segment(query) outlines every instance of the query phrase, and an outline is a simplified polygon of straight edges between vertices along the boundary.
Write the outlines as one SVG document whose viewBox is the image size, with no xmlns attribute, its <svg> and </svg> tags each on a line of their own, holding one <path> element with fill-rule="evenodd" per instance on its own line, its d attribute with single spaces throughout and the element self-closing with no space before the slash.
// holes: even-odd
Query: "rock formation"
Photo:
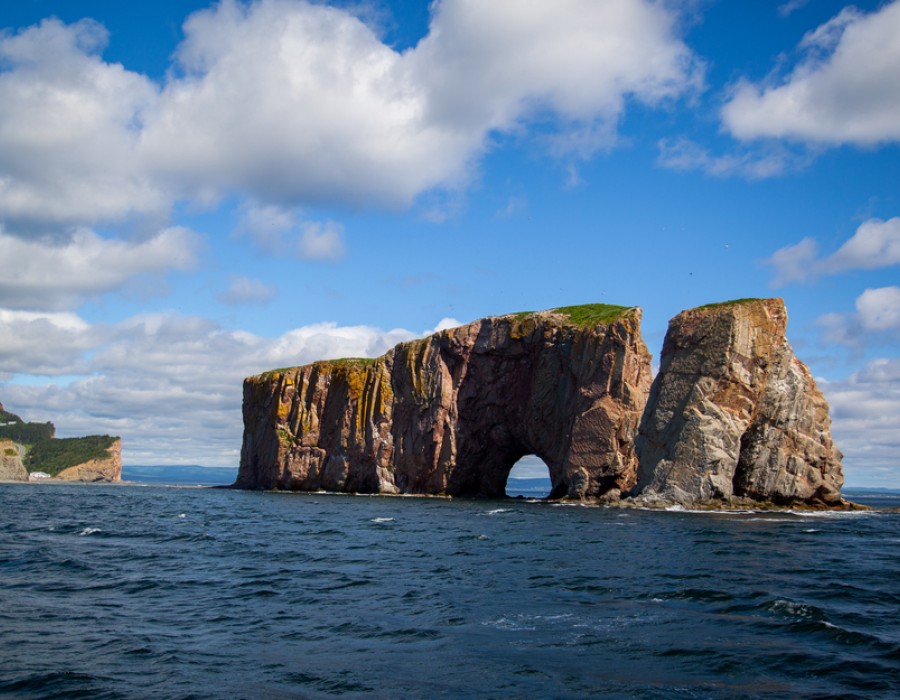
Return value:
<svg viewBox="0 0 900 700">
<path fill-rule="evenodd" d="M 122 468 L 121 457 L 121 450 L 122 446 L 121 439 L 116 438 L 107 450 L 107 456 L 103 458 L 94 458 L 83 463 L 66 468 L 55 475 L 56 479 L 71 481 L 88 482 L 121 482 L 121 472 Z"/>
<path fill-rule="evenodd" d="M 640 460 L 636 493 L 646 502 L 698 503 L 742 498 L 785 505 L 797 503 L 839 505 L 842 482 L 841 455 L 832 442 L 827 404 L 806 366 L 795 357 L 785 337 L 787 315 L 781 299 L 733 301 L 682 312 L 670 322 L 663 348 L 659 373 L 654 381 L 638 439 Z"/>
<path fill-rule="evenodd" d="M 11 440 L 7 439 L 0 439 L 0 481 L 28 481 L 28 473 L 23 463 L 21 454 L 23 450 L 18 444 Z M 2 404 L 0 404 L 0 411 L 2 411 Z"/>
<path fill-rule="evenodd" d="M 627 495 L 637 504 L 732 504 L 748 502 L 841 506 L 841 456 L 831 439 L 827 404 L 806 367 L 794 355 L 785 337 L 787 314 L 781 299 L 730 301 L 683 312 L 671 321 L 662 352 L 660 371 L 649 391 L 649 356 L 639 334 L 640 309 L 598 305 L 489 318 L 396 347 L 379 359 L 321 362 L 247 378 L 244 385 L 244 441 L 236 487 L 354 492 L 502 496 L 511 466 L 523 455 L 536 454 L 549 466 L 553 498 L 610 500 Z"/>
<path fill-rule="evenodd" d="M 553 497 L 587 499 L 617 495 L 635 484 L 637 462 L 633 442 L 651 382 L 650 357 L 640 336 L 640 309 L 595 305 L 489 318 L 434 334 L 426 339 L 400 344 L 376 360 L 325 361 L 248 378 L 244 384 L 244 439 L 236 488 L 250 488 L 503 497 L 509 470 L 522 455 L 535 454 L 549 466 Z"/>
<path fill-rule="evenodd" d="M 27 481 L 31 478 L 44 477 L 73 481 L 99 481 L 108 482 L 121 480 L 121 439 L 106 435 L 95 435 L 76 438 L 55 438 L 55 426 L 51 423 L 37 423 L 24 421 L 17 415 L 6 411 L 0 402 L 0 480 Z"/>
</svg>

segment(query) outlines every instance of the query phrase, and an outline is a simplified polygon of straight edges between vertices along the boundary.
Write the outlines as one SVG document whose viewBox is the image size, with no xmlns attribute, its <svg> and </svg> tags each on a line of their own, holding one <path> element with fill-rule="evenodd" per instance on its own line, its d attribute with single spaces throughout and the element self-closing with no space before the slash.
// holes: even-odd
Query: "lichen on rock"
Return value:
<svg viewBox="0 0 900 700">
<path fill-rule="evenodd" d="M 244 381 L 244 439 L 235 487 L 503 497 L 509 471 L 519 458 L 533 453 L 548 465 L 552 486 L 551 497 L 648 505 L 761 503 L 783 505 L 841 506 L 841 455 L 831 439 L 827 404 L 805 365 L 795 357 L 785 337 L 787 315 L 781 299 L 740 299 L 682 312 L 669 323 L 659 372 L 651 387 L 650 357 L 640 335 L 640 308 L 588 305 L 486 318 L 398 346 L 376 360 L 325 361 L 250 377 Z"/>
<path fill-rule="evenodd" d="M 244 442 L 236 487 L 502 497 L 510 469 L 523 455 L 536 454 L 548 465 L 555 497 L 585 499 L 617 494 L 634 486 L 637 466 L 633 440 L 650 385 L 650 357 L 640 335 L 640 309 L 596 305 L 488 318 L 397 346 L 376 361 L 326 361 L 249 378 L 244 382 Z"/>
</svg>

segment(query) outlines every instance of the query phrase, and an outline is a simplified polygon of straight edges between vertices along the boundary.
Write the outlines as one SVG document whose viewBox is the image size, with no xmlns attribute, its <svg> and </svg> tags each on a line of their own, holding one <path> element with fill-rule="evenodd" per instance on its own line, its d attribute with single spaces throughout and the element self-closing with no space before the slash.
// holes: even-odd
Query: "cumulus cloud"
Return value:
<svg viewBox="0 0 900 700">
<path fill-rule="evenodd" d="M 871 219 L 860 225 L 854 235 L 832 254 L 823 258 L 819 256 L 818 244 L 811 238 L 805 238 L 798 243 L 778 250 L 766 261 L 774 270 L 773 286 L 780 286 L 788 283 L 809 281 L 825 275 L 837 274 L 855 270 L 871 270 L 900 264 L 900 216 L 885 220 Z"/>
<path fill-rule="evenodd" d="M 99 57 L 108 37 L 104 27 L 88 19 L 66 26 L 56 19 L 49 19 L 16 35 L 0 34 L 0 219 L 13 229 L 38 227 L 43 233 L 59 225 L 90 225 L 108 221 L 118 221 L 133 215 L 160 215 L 168 210 L 170 195 L 158 180 L 142 167 L 138 146 L 145 112 L 157 102 L 158 90 L 150 80 L 119 65 L 105 62 Z"/>
<path fill-rule="evenodd" d="M 783 138 L 827 145 L 851 144 L 866 145 L 900 141 L 900 82 L 896 79 L 900 72 L 900 2 L 896 0 L 867 15 L 850 7 L 805 36 L 799 47 L 804 57 L 784 80 L 771 79 L 760 85 L 744 80 L 738 83 L 722 111 L 724 126 L 736 137 L 743 140 L 767 137 Z"/>
<path fill-rule="evenodd" d="M 70 313 L 43 313 L 0 309 L 0 377 L 8 377 L 20 373 L 39 375 L 61 375 L 86 371 L 87 365 L 83 354 L 103 339 L 102 328 L 93 328 L 77 315 Z"/>
<path fill-rule="evenodd" d="M 887 339 L 900 338 L 900 287 L 891 286 L 882 288 L 866 289 L 855 301 L 856 312 L 850 313 L 836 313 L 826 314 L 816 322 L 823 330 L 823 341 L 830 343 L 841 344 L 853 347 L 861 347 L 866 343 L 878 338 Z"/>
<path fill-rule="evenodd" d="M 555 130 L 554 149 L 585 156 L 614 139 L 617 123 L 630 99 L 653 105 L 685 93 L 701 82 L 702 66 L 679 36 L 676 16 L 665 4 L 643 0 L 562 0 L 551 4 L 513 1 L 438 0 L 427 35 L 417 46 L 400 53 L 384 43 L 368 24 L 344 9 L 298 0 L 222 1 L 187 18 L 173 67 L 163 85 L 101 58 L 107 31 L 89 19 L 68 26 L 54 19 L 0 40 L 0 219 L 18 234 L 32 226 L 92 225 L 134 217 L 166 215 L 176 197 L 210 204 L 230 195 L 285 208 L 335 203 L 403 209 L 430 189 L 462 189 L 472 177 L 473 166 L 490 145 L 491 133 L 518 131 L 539 120 L 542 133 Z"/>
<path fill-rule="evenodd" d="M 857 311 L 863 330 L 875 332 L 894 331 L 900 331 L 900 287 L 893 286 L 876 289 L 867 289 L 856 301 Z"/>
<path fill-rule="evenodd" d="M 317 360 L 353 356 L 377 357 L 399 342 L 431 334 L 436 328 L 417 333 L 402 329 L 384 330 L 368 326 L 341 326 L 328 322 L 295 328 L 274 339 L 228 329 L 206 319 L 169 313 L 143 314 L 110 326 L 94 327 L 73 314 L 32 314 L 21 312 L 0 312 L 0 379 L 0 399 L 8 409 L 30 420 L 54 421 L 61 436 L 102 432 L 122 435 L 125 463 L 237 465 L 241 440 L 241 386 L 244 377 L 277 367 L 299 365 Z M 63 383 L 16 382 L 13 376 L 20 372 L 66 377 Z M 438 328 L 459 325 L 454 319 L 443 319 Z"/>
<path fill-rule="evenodd" d="M 861 371 L 842 381 L 828 382 L 820 381 L 820 385 L 830 404 L 833 421 L 832 431 L 837 444 L 844 453 L 845 480 L 850 485 L 895 487 L 896 456 L 900 453 L 900 358 L 880 358 L 870 361 Z"/>
<path fill-rule="evenodd" d="M 447 0 L 436 4 L 430 33 L 409 57 L 415 82 L 424 86 L 428 121 L 479 135 L 487 129 L 506 129 L 546 109 L 569 121 L 569 131 L 589 151 L 607 139 L 629 96 L 651 104 L 679 95 L 699 82 L 701 73 L 695 57 L 675 35 L 674 18 L 661 4 L 620 0 L 599 3 L 588 0 L 563 0 L 550 4 L 498 0 L 489 4 L 472 0 Z"/>
<path fill-rule="evenodd" d="M 146 240 L 132 242 L 106 239 L 87 229 L 76 230 L 67 240 L 28 240 L 7 235 L 0 228 L 0 307 L 33 310 L 72 309 L 88 298 L 117 289 L 134 276 L 159 275 L 173 269 L 185 269 L 194 264 L 200 239 L 196 233 L 182 227 L 171 227 Z"/>
<path fill-rule="evenodd" d="M 273 285 L 267 285 L 260 280 L 249 278 L 245 276 L 233 276 L 227 290 L 218 295 L 219 300 L 226 304 L 233 305 L 259 303 L 265 303 L 274 299 L 277 294 L 277 288 Z"/>
</svg>

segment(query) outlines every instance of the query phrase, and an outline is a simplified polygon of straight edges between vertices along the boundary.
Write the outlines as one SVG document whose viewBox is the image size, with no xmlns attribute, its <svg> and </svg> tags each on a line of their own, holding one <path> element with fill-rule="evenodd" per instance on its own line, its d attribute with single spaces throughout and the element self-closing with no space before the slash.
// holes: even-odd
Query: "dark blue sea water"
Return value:
<svg viewBox="0 0 900 700">
<path fill-rule="evenodd" d="M 900 513 L 807 515 L 654 512 L 516 502 L 277 494 L 162 487 L 0 484 L 0 695 L 21 698 L 780 698 L 897 698 L 900 690 Z M 883 495 L 884 504 L 900 505 L 896 495 Z"/>
</svg>

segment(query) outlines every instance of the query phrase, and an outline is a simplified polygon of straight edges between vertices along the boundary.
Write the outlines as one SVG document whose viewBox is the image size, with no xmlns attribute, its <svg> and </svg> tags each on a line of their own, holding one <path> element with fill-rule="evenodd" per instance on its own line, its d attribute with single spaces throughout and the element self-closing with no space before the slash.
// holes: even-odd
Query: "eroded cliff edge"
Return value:
<svg viewBox="0 0 900 700">
<path fill-rule="evenodd" d="M 47 479 L 55 479 L 71 481 L 116 482 L 121 481 L 121 438 L 105 435 L 94 435 L 76 438 L 56 438 L 54 423 L 25 422 L 18 415 L 6 411 L 0 402 L 0 481 L 33 481 Z"/>
<path fill-rule="evenodd" d="M 782 299 L 753 299 L 716 304 L 685 311 L 670 321 L 661 356 L 659 372 L 654 381 L 638 437 L 640 460 L 636 493 L 643 502 L 698 504 L 705 502 L 763 501 L 781 505 L 803 504 L 833 506 L 843 505 L 839 491 L 843 482 L 841 457 L 831 438 L 828 405 L 806 366 L 795 356 L 785 336 L 787 314 Z"/>
<path fill-rule="evenodd" d="M 640 310 L 636 308 L 595 305 L 489 318 L 434 334 L 426 339 L 400 344 L 378 359 L 320 362 L 248 378 L 244 384 L 244 440 L 236 487 L 249 488 L 503 497 L 508 473 L 517 460 L 527 454 L 537 455 L 548 465 L 555 498 L 593 499 L 626 491 L 636 484 L 637 459 L 633 442 L 651 383 L 650 356 L 640 335 Z"/>
<path fill-rule="evenodd" d="M 787 315 L 781 299 L 753 299 L 715 304 L 683 312 L 670 321 L 658 373 L 650 390 L 650 358 L 640 335 L 641 309 L 595 305 L 489 318 L 396 347 L 378 359 L 321 362 L 247 378 L 244 385 L 244 440 L 236 488 L 486 496 L 502 497 L 510 469 L 521 456 L 534 453 L 549 466 L 553 498 L 614 501 L 635 505 L 739 506 L 752 503 L 843 507 L 841 457 L 831 438 L 828 406 L 805 365 L 796 358 L 785 337 Z"/>
</svg>

